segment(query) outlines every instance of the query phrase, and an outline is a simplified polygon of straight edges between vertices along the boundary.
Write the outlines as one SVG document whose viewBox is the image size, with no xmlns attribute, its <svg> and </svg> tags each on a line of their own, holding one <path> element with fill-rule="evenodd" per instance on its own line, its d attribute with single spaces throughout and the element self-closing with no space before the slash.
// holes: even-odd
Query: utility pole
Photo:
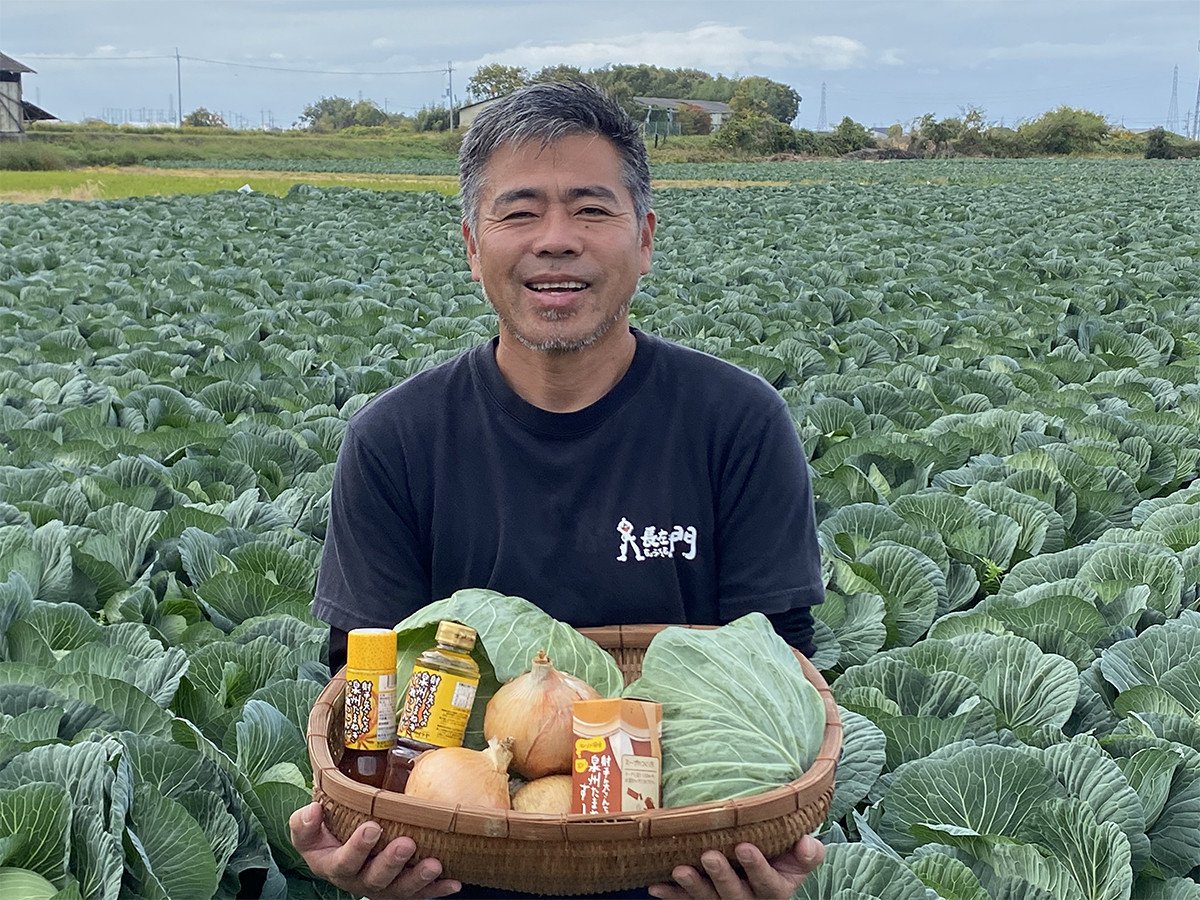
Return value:
<svg viewBox="0 0 1200 900">
<path fill-rule="evenodd" d="M 1178 129 L 1179 125 L 1178 96 L 1178 65 L 1174 65 L 1172 87 L 1165 127 L 1168 132 L 1175 133 Z"/>
<path fill-rule="evenodd" d="M 453 72 L 452 61 L 448 61 L 447 66 L 448 87 L 447 94 L 449 102 L 450 114 L 450 129 L 454 130 L 456 126 L 456 111 L 455 107 L 452 83 L 452 74 Z"/>
<path fill-rule="evenodd" d="M 177 124 L 180 129 L 182 126 L 182 121 L 183 117 L 182 112 L 181 73 L 180 55 L 177 46 L 175 49 L 175 55 L 177 67 L 177 96 L 179 97 L 178 118 Z"/>
<path fill-rule="evenodd" d="M 1196 102 L 1193 108 L 1192 140 L 1200 140 L 1200 77 L 1198 77 L 1197 87 Z M 1200 53 L 1200 40 L 1197 43 L 1197 49 Z"/>
</svg>

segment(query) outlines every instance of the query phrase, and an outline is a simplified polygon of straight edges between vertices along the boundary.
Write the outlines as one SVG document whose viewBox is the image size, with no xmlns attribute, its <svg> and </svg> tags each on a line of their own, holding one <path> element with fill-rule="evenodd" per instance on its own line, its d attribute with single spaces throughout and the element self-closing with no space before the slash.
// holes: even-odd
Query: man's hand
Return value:
<svg viewBox="0 0 1200 900">
<path fill-rule="evenodd" d="M 746 842 L 735 847 L 737 858 L 745 874 L 743 879 L 724 856 L 716 851 L 707 851 L 701 856 L 702 871 L 690 866 L 677 866 L 672 873 L 675 884 L 657 884 L 649 887 L 651 896 L 673 900 L 685 898 L 731 900 L 783 900 L 790 897 L 805 879 L 824 859 L 825 847 L 812 836 L 805 836 L 786 853 L 769 862 L 757 847 Z"/>
<path fill-rule="evenodd" d="M 377 854 L 372 853 L 381 834 L 381 827 L 376 822 L 366 822 L 359 826 L 344 845 L 325 826 L 322 806 L 315 802 L 294 812 L 289 821 L 292 842 L 314 874 L 359 897 L 368 897 L 372 900 L 399 900 L 403 898 L 437 898 L 460 891 L 462 884 L 453 880 L 438 880 L 443 868 L 437 859 L 427 858 L 409 865 L 416 852 L 416 845 L 409 837 L 402 837 L 392 841 Z"/>
</svg>

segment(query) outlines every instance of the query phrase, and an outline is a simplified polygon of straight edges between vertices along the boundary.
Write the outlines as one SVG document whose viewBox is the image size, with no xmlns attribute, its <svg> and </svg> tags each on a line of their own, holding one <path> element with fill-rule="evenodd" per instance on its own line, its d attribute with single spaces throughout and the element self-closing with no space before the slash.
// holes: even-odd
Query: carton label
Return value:
<svg viewBox="0 0 1200 900">
<path fill-rule="evenodd" d="M 575 737 L 573 771 L 572 813 L 599 814 L 640 811 L 660 806 L 661 779 L 661 705 L 644 701 L 616 699 L 578 701 L 573 705 Z"/>
</svg>

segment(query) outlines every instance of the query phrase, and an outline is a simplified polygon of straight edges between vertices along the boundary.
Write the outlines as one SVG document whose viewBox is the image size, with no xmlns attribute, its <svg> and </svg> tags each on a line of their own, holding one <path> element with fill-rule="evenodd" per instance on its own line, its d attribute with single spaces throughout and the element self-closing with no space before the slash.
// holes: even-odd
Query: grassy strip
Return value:
<svg viewBox="0 0 1200 900">
<path fill-rule="evenodd" d="M 235 190 L 248 183 L 254 191 L 282 196 L 296 184 L 349 187 L 381 191 L 435 191 L 448 196 L 458 193 L 458 183 L 455 177 L 353 173 L 241 171 L 218 169 L 165 169 L 141 167 L 92 167 L 81 169 L 50 171 L 0 172 L 0 203 L 35 203 L 55 199 L 82 201 L 119 199 L 138 196 L 168 196 L 180 194 L 205 194 L 226 190 Z M 744 187 L 788 184 L 782 181 L 661 180 L 653 181 L 653 188 Z"/>
<path fill-rule="evenodd" d="M 49 123 L 31 127 L 28 140 L 20 142 L 0 142 L 0 170 L 49 170 L 89 166 L 131 166 L 149 161 L 255 159 L 372 159 L 387 158 L 455 160 L 463 132 L 411 132 L 377 129 L 351 129 L 333 134 L 298 131 L 271 133 L 202 128 L 141 129 Z M 714 148 L 710 136 L 678 136 L 648 149 L 652 162 L 734 161 L 751 157 Z"/>
<path fill-rule="evenodd" d="M 255 192 L 283 195 L 296 184 L 351 187 L 383 191 L 435 191 L 451 196 L 458 191 L 457 179 L 438 176 L 426 176 L 344 173 L 279 173 L 192 169 L 172 170 L 141 168 L 93 168 L 83 169 L 0 173 L 0 202 L 39 202 L 51 199 L 84 200 L 105 200 L 141 196 L 167 196 L 179 194 L 205 194 L 225 190 L 235 190 L 248 183 Z"/>
</svg>

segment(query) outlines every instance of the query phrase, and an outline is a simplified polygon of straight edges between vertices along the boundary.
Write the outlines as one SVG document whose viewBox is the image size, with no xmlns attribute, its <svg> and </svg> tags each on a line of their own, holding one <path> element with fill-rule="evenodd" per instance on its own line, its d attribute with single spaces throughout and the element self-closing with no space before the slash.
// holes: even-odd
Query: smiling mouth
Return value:
<svg viewBox="0 0 1200 900">
<path fill-rule="evenodd" d="M 531 282 L 526 283 L 525 287 L 537 293 L 567 293 L 580 291 L 590 287 L 588 283 L 579 281 L 567 280 L 566 281 L 544 282 L 535 283 Z"/>
</svg>

